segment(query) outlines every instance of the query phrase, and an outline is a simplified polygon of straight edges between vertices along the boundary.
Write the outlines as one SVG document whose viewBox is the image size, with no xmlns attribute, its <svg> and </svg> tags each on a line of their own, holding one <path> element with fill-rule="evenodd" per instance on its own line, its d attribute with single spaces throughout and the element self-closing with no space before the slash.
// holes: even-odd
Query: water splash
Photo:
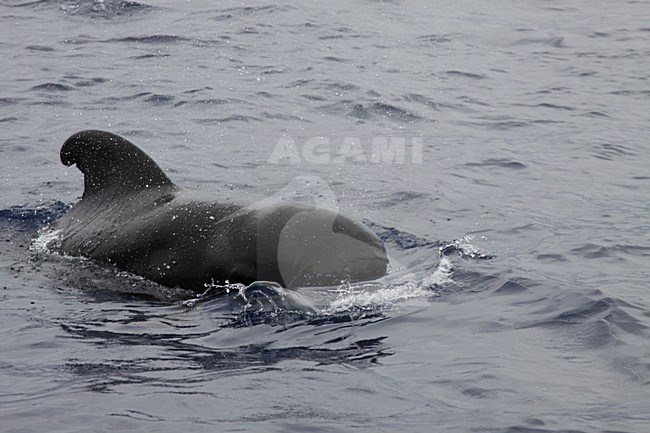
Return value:
<svg viewBox="0 0 650 433">
<path fill-rule="evenodd" d="M 50 246 L 52 243 L 60 240 L 60 236 L 61 230 L 55 230 L 49 227 L 46 227 L 38 231 L 38 236 L 34 238 L 30 246 L 30 251 L 37 253 L 52 253 Z"/>
<path fill-rule="evenodd" d="M 248 285 L 227 283 L 223 285 L 212 283 L 205 284 L 206 290 L 196 297 L 184 301 L 179 304 L 188 308 L 193 308 L 200 302 L 204 302 L 216 298 L 230 297 L 231 301 L 240 306 L 242 313 L 268 313 L 282 311 L 293 311 L 311 314 L 319 314 L 319 309 L 311 302 L 296 291 L 284 288 L 275 282 L 259 281 Z"/>
<path fill-rule="evenodd" d="M 446 285 L 452 282 L 453 266 L 451 260 L 447 257 L 442 257 L 434 272 L 419 281 L 415 275 L 411 273 L 406 274 L 387 286 L 382 286 L 377 283 L 371 284 L 340 286 L 339 295 L 323 310 L 323 314 L 332 315 L 358 310 L 385 310 L 390 309 L 405 301 L 418 298 L 427 299 L 440 296 L 440 290 Z"/>
<path fill-rule="evenodd" d="M 449 256 L 455 253 L 456 254 L 461 257 L 465 257 L 473 259 L 486 260 L 492 259 L 496 256 L 489 252 L 483 250 L 476 246 L 471 244 L 474 237 L 473 235 L 469 235 L 462 238 L 453 240 L 440 247 L 440 252 L 441 256 Z"/>
</svg>

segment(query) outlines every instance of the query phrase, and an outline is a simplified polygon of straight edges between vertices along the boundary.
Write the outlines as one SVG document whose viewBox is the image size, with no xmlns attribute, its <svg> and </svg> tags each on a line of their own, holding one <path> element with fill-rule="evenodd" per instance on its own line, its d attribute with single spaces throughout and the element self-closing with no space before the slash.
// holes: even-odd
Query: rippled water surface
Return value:
<svg viewBox="0 0 650 433">
<path fill-rule="evenodd" d="M 643 1 L 428 1 L 150 2 L 58 0 L 6 1 L 0 2 L 0 176 L 0 432 L 83 431 L 273 431 L 650 432 L 650 222 L 650 5 Z M 59 147 L 70 134 L 86 128 L 104 129 L 127 137 L 150 154 L 179 186 L 254 202 L 271 196 L 316 202 L 366 222 L 385 242 L 392 260 L 392 274 L 377 282 L 337 288 L 284 290 L 267 285 L 235 286 L 197 298 L 82 259 L 57 256 L 47 252 L 48 226 L 82 195 L 82 175 L 59 163 Z"/>
</svg>

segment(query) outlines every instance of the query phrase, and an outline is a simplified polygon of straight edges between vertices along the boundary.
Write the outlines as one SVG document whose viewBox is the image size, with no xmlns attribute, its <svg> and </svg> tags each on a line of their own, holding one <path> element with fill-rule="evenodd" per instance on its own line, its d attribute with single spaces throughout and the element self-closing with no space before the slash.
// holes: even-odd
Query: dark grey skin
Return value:
<svg viewBox="0 0 650 433">
<path fill-rule="evenodd" d="M 388 262 L 386 251 L 380 239 L 364 225 L 333 211 L 298 202 L 283 202 L 244 206 L 225 199 L 220 202 L 183 190 L 172 183 L 155 162 L 134 144 L 115 134 L 96 130 L 87 130 L 76 133 L 66 140 L 61 149 L 61 162 L 67 166 L 75 164 L 84 175 L 84 192 L 81 200 L 56 222 L 56 229 L 60 230 L 60 239 L 55 248 L 64 253 L 111 263 L 119 268 L 168 286 L 203 291 L 206 283 L 251 283 L 255 281 L 272 281 L 288 287 L 329 286 L 378 279 L 386 274 Z"/>
</svg>

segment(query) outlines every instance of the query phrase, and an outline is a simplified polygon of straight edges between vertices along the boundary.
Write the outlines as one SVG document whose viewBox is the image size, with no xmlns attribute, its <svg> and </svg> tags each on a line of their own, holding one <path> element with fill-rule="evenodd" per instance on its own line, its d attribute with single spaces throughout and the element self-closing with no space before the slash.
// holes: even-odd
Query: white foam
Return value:
<svg viewBox="0 0 650 433">
<path fill-rule="evenodd" d="M 39 231 L 39 236 L 33 240 L 30 246 L 30 250 L 35 252 L 42 253 L 47 253 L 51 252 L 49 246 L 53 241 L 59 240 L 59 237 L 61 230 L 53 230 L 47 227 Z"/>
<path fill-rule="evenodd" d="M 457 239 L 448 244 L 448 246 L 452 246 L 456 248 L 461 256 L 465 256 L 471 258 L 479 259 L 483 259 L 492 258 L 493 254 L 486 251 L 472 244 L 471 242 L 474 239 L 475 235 L 468 235 L 458 239 Z M 441 248 L 444 249 L 445 247 Z"/>
<path fill-rule="evenodd" d="M 326 314 L 335 314 L 358 309 L 364 309 L 379 310 L 391 308 L 400 303 L 414 298 L 430 298 L 440 296 L 439 289 L 443 286 L 452 282 L 453 269 L 451 260 L 444 256 L 433 273 L 420 280 L 413 274 L 407 274 L 400 278 L 401 282 L 396 281 L 385 287 L 379 287 L 375 284 L 366 284 L 361 286 L 349 285 L 340 287 L 340 293 L 322 313 Z"/>
<path fill-rule="evenodd" d="M 453 282 L 452 278 L 453 270 L 453 265 L 451 259 L 448 257 L 442 257 L 435 271 L 430 275 L 425 277 L 422 282 L 423 285 L 428 287 L 439 286 L 443 286 Z"/>
</svg>

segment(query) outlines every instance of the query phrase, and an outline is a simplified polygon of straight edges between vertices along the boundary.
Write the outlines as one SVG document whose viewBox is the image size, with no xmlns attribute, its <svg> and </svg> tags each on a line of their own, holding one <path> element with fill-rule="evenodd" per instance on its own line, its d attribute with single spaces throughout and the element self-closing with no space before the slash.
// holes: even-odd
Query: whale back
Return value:
<svg viewBox="0 0 650 433">
<path fill-rule="evenodd" d="M 159 188 L 175 186 L 154 161 L 145 153 L 129 141 L 117 135 L 108 132 L 97 130 L 84 130 L 74 134 L 65 141 L 60 152 L 61 162 L 67 166 L 75 165 L 84 175 L 84 189 L 83 198 L 91 197 L 109 189 L 121 193 L 137 192 L 147 188 Z"/>
</svg>

